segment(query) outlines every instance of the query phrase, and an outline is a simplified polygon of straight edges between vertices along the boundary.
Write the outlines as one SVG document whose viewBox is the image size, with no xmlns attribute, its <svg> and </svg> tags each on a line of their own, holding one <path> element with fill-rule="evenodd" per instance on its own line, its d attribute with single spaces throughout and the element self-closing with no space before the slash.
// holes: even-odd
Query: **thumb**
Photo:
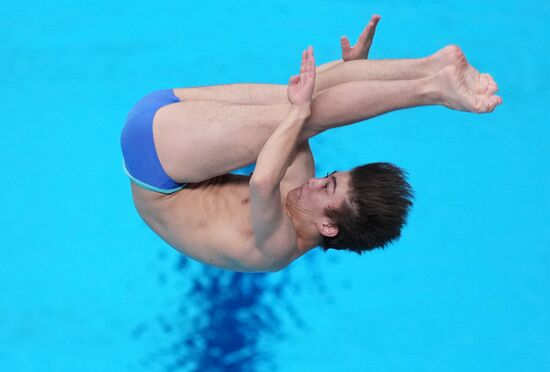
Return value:
<svg viewBox="0 0 550 372">
<path fill-rule="evenodd" d="M 346 36 L 342 36 L 341 39 L 341 46 L 343 50 L 351 49 L 350 48 L 350 44 L 349 40 Z"/>
<path fill-rule="evenodd" d="M 294 75 L 290 77 L 289 82 L 289 83 L 294 84 L 298 83 L 300 79 L 299 75 Z"/>
</svg>

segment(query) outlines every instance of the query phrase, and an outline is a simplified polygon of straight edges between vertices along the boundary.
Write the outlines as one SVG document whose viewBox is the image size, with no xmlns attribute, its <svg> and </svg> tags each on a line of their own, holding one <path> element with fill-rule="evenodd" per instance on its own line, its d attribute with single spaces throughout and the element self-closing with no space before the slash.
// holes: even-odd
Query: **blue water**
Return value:
<svg viewBox="0 0 550 372">
<path fill-rule="evenodd" d="M 0 371 L 19 371 L 537 371 L 550 370 L 550 179 L 549 174 L 550 128 L 544 116 L 550 101 L 549 61 L 550 3 L 543 1 L 301 1 L 280 0 L 223 2 L 61 1 L 50 3 L 26 0 L 2 4 L 0 30 L 0 95 L 4 130 L 0 139 L 1 196 L 0 327 Z M 311 141 L 319 174 L 372 161 L 390 161 L 406 169 L 417 198 L 402 238 L 393 246 L 360 256 L 339 252 L 312 252 L 280 273 L 267 275 L 230 273 L 200 265 L 181 257 L 150 230 L 134 211 L 128 181 L 122 170 L 119 137 L 128 109 L 144 94 L 155 89 L 240 82 L 286 83 L 298 67 L 300 50 L 313 44 L 318 64 L 340 58 L 339 39 L 343 34 L 354 40 L 373 12 L 382 15 L 370 58 L 422 57 L 450 43 L 460 44 L 473 66 L 494 75 L 505 103 L 490 115 L 474 115 L 432 106 L 400 111 L 362 123 L 324 133 Z"/>
</svg>

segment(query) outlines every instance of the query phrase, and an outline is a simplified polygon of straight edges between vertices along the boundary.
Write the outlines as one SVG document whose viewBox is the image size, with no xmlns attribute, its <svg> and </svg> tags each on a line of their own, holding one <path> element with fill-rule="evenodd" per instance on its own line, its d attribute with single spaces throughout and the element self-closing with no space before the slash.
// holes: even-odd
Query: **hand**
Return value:
<svg viewBox="0 0 550 372">
<path fill-rule="evenodd" d="M 341 36 L 342 59 L 345 61 L 361 59 L 367 59 L 369 52 L 373 39 L 378 22 L 382 16 L 377 15 L 373 15 L 371 19 L 361 34 L 357 43 L 354 47 L 350 47 L 349 39 L 345 36 Z"/>
<path fill-rule="evenodd" d="M 303 51 L 300 75 L 291 76 L 288 87 L 288 98 L 291 103 L 295 105 L 307 105 L 311 104 L 312 97 L 315 85 L 316 72 L 314 56 L 313 55 L 313 48 L 311 45 L 308 50 Z"/>
</svg>

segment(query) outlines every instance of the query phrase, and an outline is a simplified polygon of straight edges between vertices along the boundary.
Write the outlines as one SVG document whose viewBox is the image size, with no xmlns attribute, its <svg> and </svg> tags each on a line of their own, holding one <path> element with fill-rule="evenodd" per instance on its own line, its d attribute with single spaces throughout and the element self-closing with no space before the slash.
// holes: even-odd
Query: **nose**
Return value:
<svg viewBox="0 0 550 372">
<path fill-rule="evenodd" d="M 309 188 L 317 188 L 321 186 L 324 181 L 321 179 L 315 178 L 313 178 L 309 180 L 308 185 Z"/>
</svg>

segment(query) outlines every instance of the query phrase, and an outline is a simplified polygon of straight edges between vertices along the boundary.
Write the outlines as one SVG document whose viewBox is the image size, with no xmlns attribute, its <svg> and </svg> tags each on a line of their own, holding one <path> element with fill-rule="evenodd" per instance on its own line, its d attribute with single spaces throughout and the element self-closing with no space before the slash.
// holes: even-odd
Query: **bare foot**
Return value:
<svg viewBox="0 0 550 372">
<path fill-rule="evenodd" d="M 349 39 L 345 36 L 341 36 L 342 59 L 346 61 L 362 59 L 367 59 L 371 47 L 377 24 L 381 17 L 382 16 L 377 15 L 373 15 L 365 28 L 361 34 L 356 44 L 351 48 Z"/>
<path fill-rule="evenodd" d="M 469 89 L 478 94 L 485 94 L 492 95 L 499 89 L 491 75 L 484 73 L 482 74 L 467 62 L 465 55 L 459 47 L 455 45 L 450 45 L 443 48 L 430 57 L 434 65 L 436 71 L 437 71 L 450 65 L 455 65 L 459 70 L 464 71 L 464 80 Z"/>
<path fill-rule="evenodd" d="M 468 82 L 471 78 L 469 70 L 464 66 L 460 67 L 455 65 L 450 65 L 445 67 L 435 75 L 437 89 L 440 99 L 440 103 L 450 108 L 457 110 L 478 113 L 483 113 L 492 112 L 496 106 L 502 103 L 501 97 L 489 94 L 479 94 L 471 89 Z"/>
</svg>

